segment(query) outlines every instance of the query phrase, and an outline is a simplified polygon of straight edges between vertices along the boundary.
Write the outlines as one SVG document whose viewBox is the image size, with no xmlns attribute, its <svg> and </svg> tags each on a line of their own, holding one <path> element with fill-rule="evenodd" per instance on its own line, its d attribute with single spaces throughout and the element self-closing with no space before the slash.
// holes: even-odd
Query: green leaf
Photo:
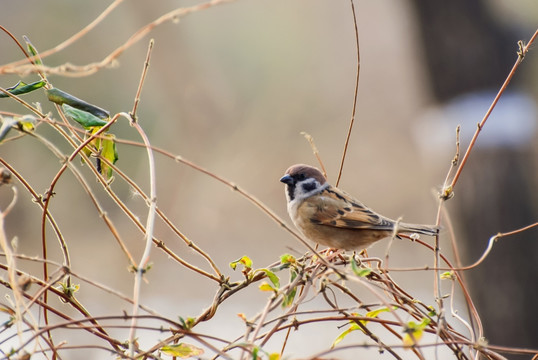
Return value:
<svg viewBox="0 0 538 360">
<path fill-rule="evenodd" d="M 440 279 L 445 280 L 454 280 L 455 278 L 454 272 L 452 271 L 447 271 L 440 274 Z"/>
<path fill-rule="evenodd" d="M 274 286 L 278 289 L 280 288 L 280 284 L 278 276 L 273 272 L 268 269 L 264 268 L 260 269 L 256 269 L 255 272 L 264 272 Z"/>
<path fill-rule="evenodd" d="M 257 360 L 258 359 L 258 355 L 259 349 L 258 347 L 254 347 L 252 351 L 252 358 L 253 360 Z"/>
<path fill-rule="evenodd" d="M 364 332 L 364 330 L 359 324 L 366 326 L 369 321 L 365 320 L 352 320 L 348 323 L 350 323 L 349 328 L 340 334 L 335 340 L 331 346 L 331 349 L 340 342 L 350 333 L 357 330 L 360 330 Z M 397 307 L 389 308 L 385 307 L 379 309 L 373 310 L 367 313 L 364 317 L 372 318 L 376 318 L 381 313 L 386 312 L 397 309 Z M 361 316 L 358 314 L 353 312 L 352 316 Z"/>
<path fill-rule="evenodd" d="M 31 43 L 28 37 L 27 36 L 23 36 L 24 41 L 26 42 L 28 51 L 29 51 L 32 56 L 35 56 L 35 61 L 34 59 L 35 64 L 40 65 L 44 64 L 43 63 L 42 60 L 39 55 L 37 50 Z"/>
<path fill-rule="evenodd" d="M 363 268 L 359 267 L 355 259 L 355 257 L 352 257 L 351 266 L 352 270 L 355 274 L 356 275 L 360 277 L 365 277 L 369 275 L 372 271 L 372 269 L 365 267 Z"/>
<path fill-rule="evenodd" d="M 72 297 L 75 292 L 79 291 L 80 287 L 80 285 L 76 284 L 72 284 L 68 286 L 67 283 L 62 283 L 64 282 L 58 284 L 60 285 L 62 291 L 66 296 L 71 297 Z"/>
<path fill-rule="evenodd" d="M 111 134 L 103 134 L 104 138 L 101 141 L 101 156 L 108 160 L 110 163 L 114 164 L 118 159 L 118 155 L 116 149 L 115 141 L 115 136 Z M 100 173 L 108 179 L 110 179 L 112 175 L 112 168 L 107 163 L 99 161 Z"/>
<path fill-rule="evenodd" d="M 380 313 L 392 311 L 397 309 L 397 307 L 392 307 L 392 309 L 390 309 L 386 307 L 378 309 L 366 313 L 365 317 L 370 318 L 377 318 Z M 359 320 L 359 321 L 362 325 L 366 326 L 369 322 L 368 320 Z"/>
<path fill-rule="evenodd" d="M 262 282 L 259 286 L 259 289 L 262 291 L 276 292 L 277 290 L 270 284 L 266 282 Z"/>
<path fill-rule="evenodd" d="M 29 132 L 35 130 L 35 125 L 37 121 L 36 117 L 32 115 L 25 115 L 21 117 L 19 124 L 20 128 L 24 131 Z"/>
<path fill-rule="evenodd" d="M 6 89 L 8 92 L 14 95 L 19 95 L 31 92 L 44 86 L 46 82 L 42 80 L 41 81 L 37 81 L 30 84 L 27 84 L 21 81 L 20 81 L 15 85 L 11 87 Z M 5 98 L 10 96 L 4 93 L 0 93 L 0 98 Z"/>
<path fill-rule="evenodd" d="M 296 259 L 293 255 L 289 254 L 284 254 L 280 256 L 280 260 L 281 264 L 292 264 L 296 263 Z"/>
<path fill-rule="evenodd" d="M 252 268 L 252 261 L 249 257 L 245 255 L 239 259 L 230 263 L 229 266 L 234 270 L 235 270 L 238 264 L 242 264 L 245 268 Z"/>
<path fill-rule="evenodd" d="M 282 307 L 286 307 L 290 306 L 293 302 L 296 294 L 297 288 L 295 287 L 290 291 L 284 295 L 282 303 Z M 292 269 L 290 272 L 290 283 L 292 283 L 297 276 L 297 272 L 296 271 Z"/>
<path fill-rule="evenodd" d="M 354 322 L 350 322 L 350 327 L 340 334 L 333 342 L 331 346 L 331 350 L 332 349 L 339 343 L 350 333 L 357 330 L 362 330 L 359 326 L 359 325 Z"/>
<path fill-rule="evenodd" d="M 187 317 L 186 321 L 183 317 L 179 316 L 179 321 L 181 324 L 183 329 L 186 330 L 190 330 L 194 325 L 196 320 L 192 317 Z"/>
<path fill-rule="evenodd" d="M 371 318 L 377 318 L 378 315 L 383 312 L 389 312 L 397 309 L 397 307 L 393 307 L 392 309 L 385 307 L 383 308 L 382 308 L 368 312 L 365 316 Z M 364 322 L 365 325 L 368 322 Z"/>
<path fill-rule="evenodd" d="M 431 320 L 427 318 L 423 318 L 422 323 L 417 324 L 413 321 L 408 322 L 405 329 L 405 334 L 402 341 L 405 348 L 409 348 L 415 346 L 421 338 L 423 334 L 425 328 L 430 324 Z"/>
<path fill-rule="evenodd" d="M 198 356 L 204 353 L 203 349 L 197 347 L 193 345 L 185 343 L 178 343 L 180 344 L 168 345 L 163 346 L 160 350 L 164 353 L 168 355 L 183 358 L 187 358 L 191 357 Z"/>
<path fill-rule="evenodd" d="M 107 122 L 86 111 L 78 109 L 69 105 L 64 103 L 62 106 L 62 108 L 66 115 L 73 119 L 73 120 L 77 122 L 85 128 L 88 129 L 92 127 L 101 127 L 107 124 Z"/>
<path fill-rule="evenodd" d="M 110 118 L 110 115 L 108 111 L 86 102 L 72 95 L 61 90 L 56 88 L 52 88 L 45 91 L 49 100 L 59 105 L 63 105 L 66 104 L 74 108 L 91 114 L 98 118 L 106 120 Z"/>
</svg>

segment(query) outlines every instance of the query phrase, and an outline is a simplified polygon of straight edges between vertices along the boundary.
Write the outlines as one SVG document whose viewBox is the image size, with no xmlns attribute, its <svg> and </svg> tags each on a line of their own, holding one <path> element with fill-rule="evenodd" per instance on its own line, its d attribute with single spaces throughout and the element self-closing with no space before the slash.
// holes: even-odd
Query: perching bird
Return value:
<svg viewBox="0 0 538 360">
<path fill-rule="evenodd" d="M 392 235 L 396 226 L 398 233 L 414 233 L 432 236 L 437 235 L 439 230 L 434 226 L 411 224 L 398 222 L 378 214 L 348 194 L 329 184 L 324 176 L 317 168 L 302 164 L 290 166 L 280 181 L 286 184 L 286 192 L 288 212 L 293 222 L 305 237 L 316 243 L 334 248 L 349 250 L 356 250 L 365 248 L 377 241 Z"/>
</svg>

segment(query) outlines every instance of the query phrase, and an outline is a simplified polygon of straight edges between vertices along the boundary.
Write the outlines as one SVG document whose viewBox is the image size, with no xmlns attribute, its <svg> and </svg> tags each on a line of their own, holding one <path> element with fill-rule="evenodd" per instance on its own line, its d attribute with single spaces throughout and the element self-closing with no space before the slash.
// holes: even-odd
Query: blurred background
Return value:
<svg viewBox="0 0 538 360">
<path fill-rule="evenodd" d="M 139 120 L 154 145 L 175 153 L 235 183 L 258 198 L 288 222 L 283 185 L 278 181 L 288 166 L 298 162 L 318 165 L 309 145 L 300 132 L 312 134 L 328 172 L 329 181 L 335 182 L 352 108 L 356 69 L 355 37 L 350 1 L 236 1 L 185 16 L 176 23 L 164 23 L 122 54 L 113 66 L 88 77 L 49 76 L 52 85 L 114 113 L 131 110 L 150 37 L 156 40 L 139 109 Z M 463 151 L 517 57 L 517 41 L 531 38 L 538 24 L 538 8 L 533 0 L 450 1 L 358 1 L 356 5 L 361 63 L 357 113 L 340 187 L 386 216 L 416 223 L 435 223 L 438 194 L 455 153 L 456 125 L 461 124 L 461 147 Z M 465 265 L 474 262 L 485 250 L 489 237 L 538 221 L 538 150 L 537 133 L 538 61 L 532 48 L 484 129 L 455 190 L 455 197 L 447 203 Z M 158 205 L 191 240 L 207 251 L 232 279 L 242 277 L 228 268 L 228 263 L 247 254 L 258 268 L 277 261 L 281 253 L 304 254 L 304 247 L 245 199 L 204 174 L 157 155 Z M 536 229 L 499 241 L 483 265 L 466 273 L 490 344 L 537 348 L 534 326 L 538 316 L 536 306 L 538 271 L 538 233 Z M 74 271 L 131 295 L 132 275 L 126 271 L 128 262 L 73 176 L 67 175 L 59 182 L 51 207 L 70 248 Z M 0 23 L 20 40 L 26 35 L 41 52 L 62 42 L 97 17 L 111 2 L 26 1 L 1 3 Z M 132 1 L 125 1 L 93 31 L 63 51 L 43 60 L 48 65 L 97 63 L 146 24 L 174 8 L 200 4 L 196 1 Z M 169 317 L 195 316 L 211 303 L 215 285 L 196 276 L 153 249 L 153 268 L 143 289 L 143 302 Z M 41 146 L 28 137 L 1 145 L 0 156 L 16 168 L 42 194 L 62 164 Z M 8 237 L 18 237 L 20 253 L 40 255 L 40 212 L 26 192 L 20 191 L 19 202 L 5 223 Z M 234 315 L 241 312 L 250 317 L 261 309 L 267 295 L 253 289 L 250 302 L 240 297 L 223 305 L 230 318 L 218 320 L 219 327 L 242 334 L 243 322 Z M 118 166 L 147 190 L 148 170 L 145 150 L 120 144 Z M 143 252 L 143 237 L 102 193 L 98 196 L 137 260 Z M 401 241 L 392 245 L 391 264 L 396 267 L 432 265 L 432 256 L 414 244 Z M 412 289 L 416 297 L 434 305 L 431 273 L 393 273 L 405 289 Z M 307 356 L 328 347 L 340 330 L 335 328 L 313 333 L 289 351 L 296 356 Z M 78 296 L 91 313 L 102 314 L 127 305 L 112 297 L 104 303 L 92 287 L 82 287 Z M 156 233 L 182 256 L 200 266 L 209 268 L 160 223 Z M 146 205 L 119 179 L 111 186 L 145 222 Z M 0 65 L 23 58 L 14 43 L 5 35 L 0 36 Z M 118 138 L 139 140 L 138 135 L 122 120 L 111 130 Z M 44 124 L 37 130 L 67 152 L 69 148 Z M 45 112 L 54 110 L 41 91 L 24 97 L 42 104 Z M 13 101 L 3 99 L 1 110 L 25 114 L 25 110 Z M 0 86 L 7 88 L 20 80 L 19 75 L 1 75 Z M 3 187 L 0 191 L 0 206 L 6 207 L 12 193 Z M 451 255 L 448 232 L 441 239 L 441 251 Z M 382 257 L 386 243 L 378 243 L 369 254 Z M 61 260 L 51 231 L 51 258 Z M 27 83 L 37 80 L 36 74 L 21 79 Z M 338 354 L 339 358 L 355 358 L 356 353 Z M 25 263 L 22 267 L 38 269 L 37 264 Z M 97 193 L 102 189 L 89 178 Z"/>
</svg>

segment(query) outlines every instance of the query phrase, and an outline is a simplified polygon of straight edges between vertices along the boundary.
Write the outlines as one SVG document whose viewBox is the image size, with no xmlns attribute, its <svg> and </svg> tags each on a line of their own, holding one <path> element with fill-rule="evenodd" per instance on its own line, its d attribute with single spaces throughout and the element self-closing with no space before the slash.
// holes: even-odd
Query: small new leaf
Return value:
<svg viewBox="0 0 538 360">
<path fill-rule="evenodd" d="M 281 264 L 294 264 L 296 263 L 296 259 L 293 255 L 289 254 L 284 254 L 280 256 L 280 260 Z"/>
<path fill-rule="evenodd" d="M 182 358 L 186 358 L 198 356 L 204 353 L 203 349 L 197 347 L 193 345 L 185 343 L 181 343 L 177 344 L 169 345 L 162 346 L 160 350 L 164 353 L 171 356 Z"/>
<path fill-rule="evenodd" d="M 259 286 L 259 289 L 262 291 L 276 292 L 278 290 L 273 287 L 273 286 L 266 282 L 262 282 Z"/>
<path fill-rule="evenodd" d="M 185 330 L 190 330 L 194 325 L 196 320 L 195 319 L 191 317 L 187 317 L 187 319 L 184 319 L 184 318 L 180 316 L 179 319 L 179 321 L 184 331 Z"/>
<path fill-rule="evenodd" d="M 455 280 L 455 276 L 453 271 L 447 271 L 440 274 L 440 279 L 445 280 Z"/>
<path fill-rule="evenodd" d="M 264 268 L 260 269 L 256 269 L 255 272 L 263 272 L 269 279 L 276 289 L 278 289 L 280 288 L 280 284 L 278 276 L 273 272 L 268 269 Z"/>
<path fill-rule="evenodd" d="M 24 36 L 23 37 L 23 38 L 25 41 L 26 42 L 28 51 L 32 54 L 31 55 L 35 57 L 34 62 L 37 65 L 42 65 L 43 63 L 38 53 L 37 49 L 33 46 L 28 37 Z"/>
<path fill-rule="evenodd" d="M 372 271 L 372 269 L 365 267 L 359 267 L 355 259 L 355 257 L 352 257 L 351 266 L 352 270 L 355 274 L 356 275 L 360 277 L 365 277 L 369 275 Z"/>
<path fill-rule="evenodd" d="M 68 286 L 66 283 L 59 283 L 59 284 L 61 287 L 63 294 L 64 294 L 68 297 L 72 297 L 74 293 L 78 291 L 80 289 L 80 285 L 76 284 L 72 284 Z"/>
<path fill-rule="evenodd" d="M 249 257 L 245 255 L 239 259 L 232 262 L 228 265 L 234 270 L 235 270 L 238 264 L 242 264 L 244 267 L 249 269 L 252 268 L 252 261 Z"/>
<path fill-rule="evenodd" d="M 410 348 L 416 345 L 419 341 L 423 335 L 424 329 L 430 324 L 430 319 L 424 317 L 421 323 L 417 324 L 413 321 L 410 321 L 407 325 L 405 330 L 405 334 L 403 338 L 403 342 L 404 348 Z"/>
</svg>

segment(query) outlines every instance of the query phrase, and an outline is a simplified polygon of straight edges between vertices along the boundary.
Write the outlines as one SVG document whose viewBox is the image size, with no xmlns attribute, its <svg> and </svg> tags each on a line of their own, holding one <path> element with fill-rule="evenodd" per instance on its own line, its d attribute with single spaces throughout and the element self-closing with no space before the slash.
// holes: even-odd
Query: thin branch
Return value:
<svg viewBox="0 0 538 360">
<path fill-rule="evenodd" d="M 350 0 L 351 7 L 354 24 L 355 35 L 356 43 L 356 56 L 357 62 L 356 77 L 354 94 L 353 98 L 353 102 L 352 113 L 347 134 L 345 142 L 337 179 L 335 185 L 337 187 L 340 181 L 343 169 L 347 151 L 348 146 L 351 134 L 355 119 L 358 91 L 360 71 L 360 52 L 359 41 L 358 28 L 354 4 L 352 0 Z"/>
<path fill-rule="evenodd" d="M 328 179 L 327 172 L 324 166 L 323 162 L 320 157 L 319 152 L 312 136 L 309 134 L 305 132 L 301 132 L 301 133 L 306 139 L 309 143 L 314 154 L 321 168 L 324 177 Z"/>
<path fill-rule="evenodd" d="M 481 122 L 477 126 L 477 128 L 460 164 L 449 187 L 445 192 L 452 192 L 457 182 L 473 148 L 481 131 L 500 98 L 504 92 L 528 52 L 530 47 L 538 36 L 538 28 L 529 41 L 524 47 L 520 41 L 520 48 L 518 52 L 516 61 L 506 79 L 494 99 Z"/>
<path fill-rule="evenodd" d="M 0 67 L 0 74 L 4 73 L 9 74 L 14 73 L 22 75 L 26 75 L 36 72 L 42 72 L 46 74 L 52 74 L 64 76 L 77 77 L 88 76 L 93 74 L 100 70 L 109 66 L 128 49 L 143 38 L 155 28 L 167 22 L 177 21 L 178 19 L 191 13 L 197 12 L 211 7 L 236 0 L 212 0 L 207 2 L 187 7 L 176 9 L 165 14 L 136 31 L 131 37 L 100 61 L 80 66 L 69 64 L 64 64 L 59 66 L 53 67 L 42 65 L 31 66 L 27 65 L 15 66 L 6 66 Z"/>
<path fill-rule="evenodd" d="M 151 249 L 153 241 L 153 234 L 157 202 L 156 184 L 155 163 L 153 152 L 150 145 L 149 139 L 146 134 L 137 122 L 132 122 L 132 125 L 136 128 L 143 140 L 146 147 L 148 160 L 150 184 L 150 194 L 148 214 L 145 230 L 145 237 L 146 235 L 144 252 L 137 267 L 133 291 L 133 317 L 131 325 L 131 330 L 129 336 L 129 348 L 130 354 L 134 357 L 136 326 L 140 297 L 140 289 L 144 273 L 147 271 L 147 267 L 149 262 Z M 132 117 L 128 114 L 123 114 L 123 116 L 129 119 Z"/>
<path fill-rule="evenodd" d="M 123 0 L 114 0 L 114 2 L 112 3 L 103 11 L 89 24 L 79 31 L 61 43 L 50 49 L 42 52 L 38 55 L 34 56 L 28 56 L 24 59 L 11 63 L 5 65 L 0 68 L 0 74 L 2 74 L 7 67 L 7 69 L 17 67 L 28 62 L 33 62 L 38 57 L 42 59 L 56 53 L 61 51 L 74 43 L 90 32 L 92 30 L 108 16 Z M 0 26 L 6 32 L 8 32 L 4 28 Z M 11 37 L 17 42 L 13 36 Z"/>
<path fill-rule="evenodd" d="M 136 122 L 137 117 L 136 113 L 140 99 L 142 89 L 147 73 L 148 67 L 149 69 L 151 55 L 154 44 L 154 39 L 151 39 L 149 43 L 146 57 L 143 69 L 136 94 L 134 103 L 132 111 L 129 114 L 132 120 Z"/>
</svg>

